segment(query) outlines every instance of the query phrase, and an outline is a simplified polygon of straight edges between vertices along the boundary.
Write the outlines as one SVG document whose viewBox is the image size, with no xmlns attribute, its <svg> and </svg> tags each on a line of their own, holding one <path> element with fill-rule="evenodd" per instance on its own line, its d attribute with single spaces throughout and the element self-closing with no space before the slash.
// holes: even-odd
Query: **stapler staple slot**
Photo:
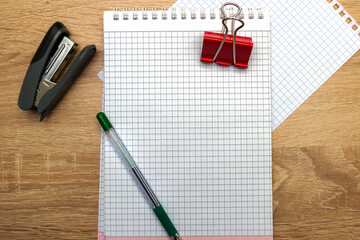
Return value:
<svg viewBox="0 0 360 240">
<path fill-rule="evenodd" d="M 77 46 L 75 42 L 71 41 L 68 37 L 64 37 L 59 45 L 57 50 L 54 55 L 51 59 L 43 75 L 38 88 L 35 102 L 34 106 L 38 107 L 40 100 L 47 91 L 56 86 L 56 81 L 60 75 L 67 63 L 71 58 L 74 53 L 74 48 Z"/>
<path fill-rule="evenodd" d="M 77 44 L 68 38 L 64 37 L 57 50 L 53 57 L 52 57 L 44 74 L 43 77 L 44 78 L 48 80 L 53 79 L 57 79 L 68 61 L 69 61 L 71 57 L 74 53 L 74 49 L 77 45 Z"/>
</svg>

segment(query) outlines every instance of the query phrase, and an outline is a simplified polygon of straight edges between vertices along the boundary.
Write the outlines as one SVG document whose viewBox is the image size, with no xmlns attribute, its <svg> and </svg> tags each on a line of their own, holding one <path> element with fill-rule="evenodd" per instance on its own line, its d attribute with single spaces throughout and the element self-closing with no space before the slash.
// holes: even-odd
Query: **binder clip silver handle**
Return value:
<svg viewBox="0 0 360 240">
<path fill-rule="evenodd" d="M 226 37 L 228 33 L 227 20 L 231 20 L 231 32 L 234 37 L 233 40 L 233 64 L 236 64 L 236 37 L 237 31 L 241 29 L 245 24 L 240 18 L 240 14 L 242 10 L 239 5 L 235 4 L 237 3 L 233 3 L 227 2 L 229 3 L 224 3 L 221 7 L 221 13 L 222 13 L 224 17 L 222 21 L 222 32 L 224 35 L 223 39 L 218 48 L 213 58 L 214 62 L 220 52 L 225 42 Z M 227 6 L 230 5 L 234 6 L 238 9 L 234 16 L 227 16 L 225 10 L 225 6 Z M 235 21 L 239 21 L 241 24 L 239 27 L 234 30 L 235 26 Z"/>
</svg>

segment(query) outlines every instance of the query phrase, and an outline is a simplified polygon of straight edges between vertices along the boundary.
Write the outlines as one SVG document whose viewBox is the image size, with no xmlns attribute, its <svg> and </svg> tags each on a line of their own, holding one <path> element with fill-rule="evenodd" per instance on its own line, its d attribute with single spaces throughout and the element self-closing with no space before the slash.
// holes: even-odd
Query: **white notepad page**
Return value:
<svg viewBox="0 0 360 240">
<path fill-rule="evenodd" d="M 153 20 L 149 11 L 149 20 L 142 20 L 142 12 L 138 12 L 138 20 L 134 20 L 131 12 L 128 20 L 123 20 L 121 12 L 118 20 L 113 20 L 113 12 L 104 12 L 104 51 L 105 72 L 103 109 L 170 217 L 184 239 L 208 239 L 212 236 L 223 239 L 272 239 L 271 108 L 271 88 L 270 21 L 268 13 L 264 14 L 264 19 L 258 19 L 256 10 L 254 19 L 249 19 L 245 13 L 245 26 L 238 35 L 252 37 L 254 44 L 248 70 L 200 62 L 204 31 L 218 31 L 222 25 L 216 12 L 216 19 L 209 19 L 209 11 L 206 19 L 191 19 L 188 13 L 187 19 L 180 19 L 180 11 L 176 20 L 171 19 L 171 11 L 167 15 L 167 20 L 163 20 L 159 11 L 157 20 Z M 125 166 L 120 160 L 108 139 L 102 136 L 102 155 L 105 161 L 101 189 L 104 193 L 100 203 L 103 207 L 99 221 L 99 239 L 118 239 L 168 239 L 164 230 Z"/>
<path fill-rule="evenodd" d="M 272 23 L 271 21 L 272 31 L 271 49 L 272 51 L 272 99 L 273 97 L 272 114 L 273 130 L 277 127 L 343 65 L 352 56 L 360 49 L 360 27 L 356 22 L 344 9 L 338 1 L 333 0 L 311 0 L 242 0 L 234 2 L 244 8 L 248 8 L 260 6 L 271 10 Z M 211 8 L 218 9 L 225 2 L 221 0 L 179 0 L 172 6 L 178 9 L 182 8 L 189 9 Z M 351 21 L 350 25 L 345 20 L 349 18 Z M 354 32 L 353 26 L 358 29 Z M 343 11 L 343 16 L 338 15 Z M 332 8 L 336 5 L 336 9 Z"/>
</svg>

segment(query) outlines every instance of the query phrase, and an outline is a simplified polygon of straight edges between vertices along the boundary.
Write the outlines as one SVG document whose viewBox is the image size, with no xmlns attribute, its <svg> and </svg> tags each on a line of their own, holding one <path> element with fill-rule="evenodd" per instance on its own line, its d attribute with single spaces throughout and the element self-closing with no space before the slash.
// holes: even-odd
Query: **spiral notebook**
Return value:
<svg viewBox="0 0 360 240">
<path fill-rule="evenodd" d="M 268 11 L 251 9 L 243 12 L 244 26 L 237 35 L 252 37 L 254 46 L 247 70 L 200 62 L 204 31 L 220 32 L 222 24 L 217 11 L 114 11 L 104 12 L 104 67 L 103 109 L 169 215 L 183 239 L 220 239 L 272 239 L 272 176 L 271 153 L 271 88 L 270 19 Z M 100 192 L 99 209 L 99 239 L 165 240 L 169 238 L 114 149 L 106 137 L 102 135 Z"/>
</svg>

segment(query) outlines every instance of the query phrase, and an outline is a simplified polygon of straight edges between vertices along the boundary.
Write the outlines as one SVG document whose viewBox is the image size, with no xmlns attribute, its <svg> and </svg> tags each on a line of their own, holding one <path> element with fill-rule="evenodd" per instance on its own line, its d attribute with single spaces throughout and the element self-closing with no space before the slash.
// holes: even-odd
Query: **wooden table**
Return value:
<svg viewBox="0 0 360 240">
<path fill-rule="evenodd" d="M 101 110 L 102 83 L 96 74 L 103 66 L 103 36 L 102 19 L 103 11 L 118 7 L 170 7 L 175 0 L 147 1 L 99 1 L 93 0 L 65 1 L 17 1 L 3 0 L 0 4 L 1 51 L 0 58 L 0 101 L 1 117 L 0 140 L 0 239 L 93 239 L 97 238 L 100 128 L 94 115 Z M 360 239 L 360 52 L 358 52 L 283 123 L 273 133 L 273 187 L 274 233 L 275 239 L 303 238 L 308 239 Z M 71 39 L 80 44 L 80 48 L 90 44 L 97 44 L 96 56 L 62 101 L 44 122 L 39 122 L 39 116 L 32 111 L 21 111 L 17 105 L 18 95 L 29 63 L 43 36 L 54 21 L 61 21 L 70 29 Z M 355 19 L 360 20 L 360 2 L 356 0 L 341 0 L 344 7 Z"/>
</svg>

